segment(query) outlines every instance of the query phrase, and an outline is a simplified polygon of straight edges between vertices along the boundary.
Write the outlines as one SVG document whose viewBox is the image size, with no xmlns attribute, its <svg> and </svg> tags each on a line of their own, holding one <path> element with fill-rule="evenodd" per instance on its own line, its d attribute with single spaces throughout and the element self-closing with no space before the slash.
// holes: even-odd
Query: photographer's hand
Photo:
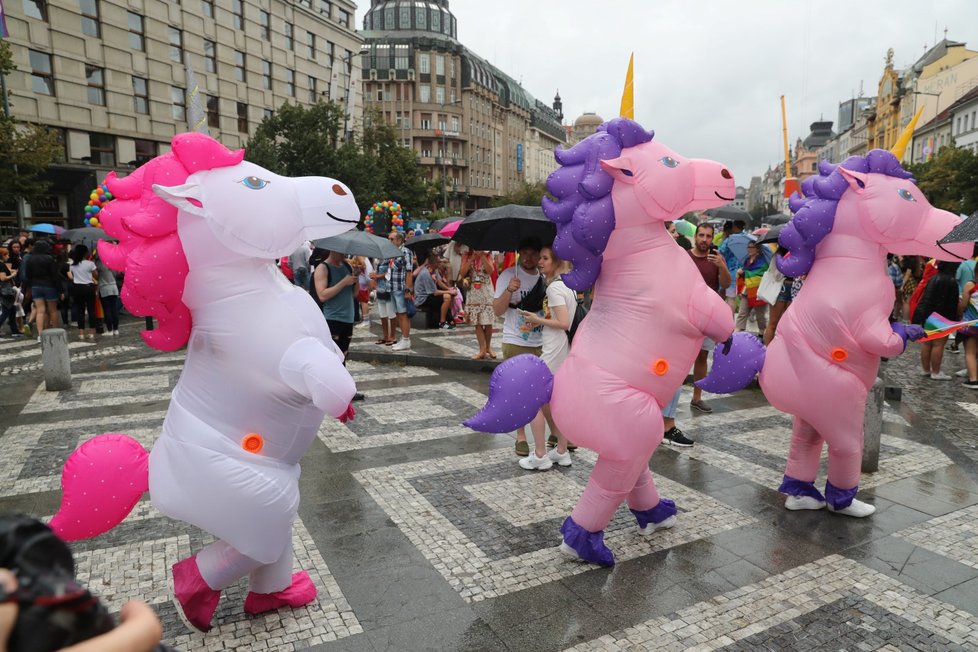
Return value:
<svg viewBox="0 0 978 652">
<path fill-rule="evenodd" d="M 130 601 L 123 606 L 120 613 L 120 625 L 108 633 L 64 649 L 64 652 L 151 652 L 162 638 L 162 626 L 156 614 L 150 606 L 140 601 Z"/>
<path fill-rule="evenodd" d="M 0 603 L 0 652 L 6 652 L 7 648 L 7 642 L 13 630 L 16 621 L 18 610 L 18 606 L 16 602 Z M 15 576 L 9 571 L 5 569 L 0 569 L 0 594 L 8 595 L 16 590 L 17 584 Z"/>
</svg>

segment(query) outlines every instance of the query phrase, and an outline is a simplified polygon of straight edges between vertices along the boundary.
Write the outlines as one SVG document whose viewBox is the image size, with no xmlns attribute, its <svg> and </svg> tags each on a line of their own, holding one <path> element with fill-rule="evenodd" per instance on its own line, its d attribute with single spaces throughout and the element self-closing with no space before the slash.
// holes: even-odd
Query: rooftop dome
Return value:
<svg viewBox="0 0 978 652">
<path fill-rule="evenodd" d="M 576 119 L 574 125 L 576 127 L 596 127 L 604 123 L 604 120 L 594 112 L 586 112 Z"/>
<path fill-rule="evenodd" d="M 457 22 L 449 8 L 449 0 L 371 0 L 371 6 L 364 16 L 363 27 L 364 31 L 393 32 L 404 32 L 436 34 L 453 39 L 457 39 Z"/>
</svg>

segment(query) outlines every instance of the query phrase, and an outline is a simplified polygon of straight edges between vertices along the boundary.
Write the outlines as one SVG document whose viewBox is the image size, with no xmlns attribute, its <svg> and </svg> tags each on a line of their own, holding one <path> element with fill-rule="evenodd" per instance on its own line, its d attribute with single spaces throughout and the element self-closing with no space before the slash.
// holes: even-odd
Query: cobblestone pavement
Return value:
<svg viewBox="0 0 978 652">
<path fill-rule="evenodd" d="M 208 635 L 186 630 L 170 597 L 170 566 L 210 541 L 208 534 L 161 516 L 145 499 L 115 531 L 74 545 L 79 577 L 114 610 L 133 597 L 149 601 L 163 619 L 167 642 L 183 650 L 729 650 L 978 650 L 978 396 L 954 382 L 935 382 L 917 375 L 915 349 L 886 365 L 888 383 L 903 387 L 903 400 L 885 406 L 880 472 L 864 475 L 860 495 L 879 511 L 863 521 L 819 512 L 787 512 L 776 489 L 782 473 L 791 424 L 755 391 L 711 399 L 713 415 L 690 414 L 686 389 L 678 424 L 698 443 L 691 449 L 659 448 L 651 464 L 661 491 L 681 508 L 676 528 L 640 538 L 626 509 L 618 512 L 606 536 L 620 563 L 612 569 L 599 569 L 564 559 L 557 552 L 558 528 L 586 481 L 596 457 L 586 449 L 575 452 L 573 466 L 536 474 L 518 468 L 510 437 L 474 434 L 459 424 L 483 403 L 491 364 L 467 364 L 477 349 L 473 332 L 465 327 L 450 332 L 416 332 L 411 354 L 395 356 L 374 344 L 378 332 L 357 327 L 349 368 L 367 397 L 353 423 L 325 422 L 303 463 L 302 502 L 293 540 L 297 560 L 320 590 L 316 603 L 250 618 L 241 611 L 244 583 L 227 590 Z M 170 393 L 181 372 L 183 353 L 161 354 L 141 344 L 135 320 L 124 323 L 122 337 L 72 343 L 73 389 L 60 392 L 44 391 L 38 343 L 0 339 L 0 511 L 18 510 L 49 518 L 58 508 L 60 467 L 74 447 L 101 432 L 126 432 L 148 446 L 158 434 Z M 960 369 L 962 356 L 946 356 L 945 372 Z"/>
</svg>

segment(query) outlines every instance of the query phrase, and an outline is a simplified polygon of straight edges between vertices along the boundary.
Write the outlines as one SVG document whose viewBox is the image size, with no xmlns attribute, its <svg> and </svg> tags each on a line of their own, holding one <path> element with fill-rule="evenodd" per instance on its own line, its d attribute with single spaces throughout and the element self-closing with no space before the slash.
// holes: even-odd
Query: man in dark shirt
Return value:
<svg viewBox="0 0 978 652">
<path fill-rule="evenodd" d="M 707 224 L 700 224 L 696 229 L 694 245 L 689 254 L 696 265 L 708 287 L 722 296 L 725 289 L 731 285 L 731 274 L 722 256 L 718 254 L 717 247 L 713 244 L 714 232 L 714 226 Z M 694 380 L 703 379 L 707 374 L 707 363 L 709 352 L 714 348 L 714 342 L 706 337 L 694 366 Z M 712 408 L 702 401 L 702 390 L 695 387 L 691 406 L 699 411 L 708 413 L 712 412 Z"/>
</svg>

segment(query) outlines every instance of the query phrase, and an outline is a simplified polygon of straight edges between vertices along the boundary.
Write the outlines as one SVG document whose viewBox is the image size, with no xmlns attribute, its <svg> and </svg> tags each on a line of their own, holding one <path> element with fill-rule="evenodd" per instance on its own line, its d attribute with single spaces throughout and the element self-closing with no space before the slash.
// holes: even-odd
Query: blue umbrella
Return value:
<svg viewBox="0 0 978 652">
<path fill-rule="evenodd" d="M 758 241 L 756 237 L 742 232 L 733 234 L 724 241 L 727 248 L 737 260 L 739 265 L 742 266 L 747 257 L 747 248 L 749 243 Z M 773 253 L 766 247 L 761 247 L 761 251 L 765 258 L 770 259 Z"/>
<path fill-rule="evenodd" d="M 34 232 L 56 235 L 62 234 L 65 230 L 63 227 L 48 223 L 43 223 L 39 224 L 36 224 L 30 227 L 29 231 Z"/>
</svg>

